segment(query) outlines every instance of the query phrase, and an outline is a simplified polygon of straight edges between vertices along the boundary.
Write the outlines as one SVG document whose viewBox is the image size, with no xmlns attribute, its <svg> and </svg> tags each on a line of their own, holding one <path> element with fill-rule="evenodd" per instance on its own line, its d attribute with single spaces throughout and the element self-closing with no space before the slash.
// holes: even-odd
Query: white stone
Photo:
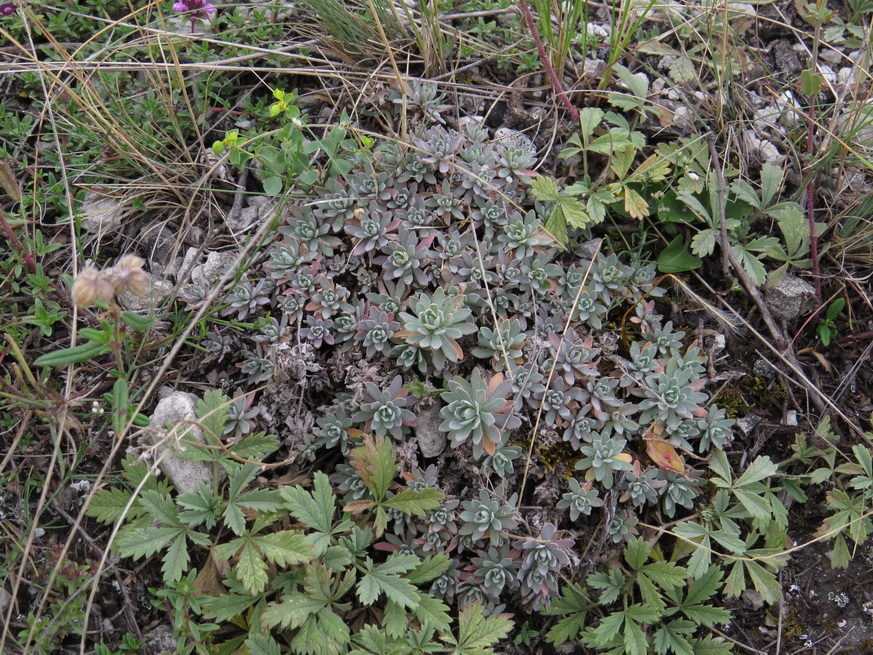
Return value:
<svg viewBox="0 0 873 655">
<path fill-rule="evenodd" d="M 429 458 L 438 456 L 445 450 L 447 440 L 446 434 L 438 429 L 442 421 L 439 402 L 425 407 L 419 408 L 416 414 L 415 434 L 419 449 L 424 457 Z"/>
<path fill-rule="evenodd" d="M 82 217 L 81 222 L 84 229 L 91 233 L 103 236 L 116 232 L 121 226 L 123 219 L 127 213 L 123 205 L 116 200 L 90 191 L 86 196 L 80 210 Z"/>
<path fill-rule="evenodd" d="M 194 439 L 203 443 L 204 441 L 200 428 L 193 424 L 197 420 L 196 409 L 199 399 L 192 394 L 176 391 L 168 394 L 160 400 L 150 419 L 151 429 L 145 432 L 156 449 L 156 455 L 161 470 L 173 484 L 179 493 L 196 492 L 199 481 L 211 488 L 213 483 L 212 469 L 204 462 L 195 462 L 174 456 L 177 452 L 184 451 L 186 447 L 178 437 L 184 436 L 188 440 Z M 167 423 L 177 427 L 167 432 Z M 179 422 L 187 425 L 178 426 Z"/>
</svg>

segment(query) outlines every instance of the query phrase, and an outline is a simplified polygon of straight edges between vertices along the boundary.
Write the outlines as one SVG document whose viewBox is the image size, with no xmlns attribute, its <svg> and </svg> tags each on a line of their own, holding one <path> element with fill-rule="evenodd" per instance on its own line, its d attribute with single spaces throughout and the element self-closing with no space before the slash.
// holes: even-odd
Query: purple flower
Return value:
<svg viewBox="0 0 873 655">
<path fill-rule="evenodd" d="M 16 9 L 15 3 L 9 2 L 4 4 L 0 4 L 0 17 L 4 17 L 15 13 Z"/>
<path fill-rule="evenodd" d="M 187 13 L 192 20 L 201 19 L 206 20 L 210 14 L 216 13 L 215 7 L 210 3 L 203 0 L 181 0 L 173 4 L 174 11 Z"/>
</svg>

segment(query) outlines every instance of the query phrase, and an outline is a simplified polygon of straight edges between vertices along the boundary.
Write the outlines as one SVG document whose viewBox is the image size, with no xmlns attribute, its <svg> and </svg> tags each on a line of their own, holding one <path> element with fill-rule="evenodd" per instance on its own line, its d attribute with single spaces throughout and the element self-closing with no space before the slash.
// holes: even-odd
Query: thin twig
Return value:
<svg viewBox="0 0 873 655">
<path fill-rule="evenodd" d="M 520 6 L 527 25 L 533 36 L 538 51 L 539 57 L 545 68 L 555 91 L 570 114 L 575 123 L 580 121 L 579 112 L 572 104 L 568 98 L 545 51 L 543 44 L 538 33 L 530 10 L 526 0 L 520 0 Z"/>
</svg>

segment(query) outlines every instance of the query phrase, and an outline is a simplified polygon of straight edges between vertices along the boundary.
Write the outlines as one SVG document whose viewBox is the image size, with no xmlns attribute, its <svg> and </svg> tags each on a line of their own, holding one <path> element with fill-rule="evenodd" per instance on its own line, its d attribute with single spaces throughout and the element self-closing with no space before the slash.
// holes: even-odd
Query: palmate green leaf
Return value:
<svg viewBox="0 0 873 655">
<path fill-rule="evenodd" d="M 132 496 L 132 493 L 123 489 L 116 487 L 111 487 L 100 489 L 86 509 L 86 515 L 97 520 L 105 525 L 110 525 L 118 521 L 124 516 L 125 510 Z M 131 510 L 138 504 L 134 502 L 131 506 Z M 129 512 L 128 516 L 132 516 L 133 512 Z"/>
<path fill-rule="evenodd" d="M 781 586 L 776 575 L 759 564 L 754 561 L 746 561 L 745 567 L 755 588 L 761 595 L 765 602 L 773 604 L 779 601 L 782 596 L 782 591 Z"/>
<path fill-rule="evenodd" d="M 247 436 L 238 443 L 228 448 L 240 458 L 261 462 L 268 455 L 276 451 L 278 447 L 279 443 L 278 437 L 274 435 L 268 435 L 264 432 L 259 432 Z"/>
<path fill-rule="evenodd" d="M 656 630 L 653 636 L 653 644 L 655 651 L 659 655 L 665 655 L 670 652 L 680 655 L 694 655 L 693 646 L 687 637 L 693 633 L 696 627 L 692 621 L 680 620 L 674 620 L 662 626 Z"/>
<path fill-rule="evenodd" d="M 738 488 L 733 490 L 734 495 L 753 518 L 768 521 L 772 515 L 770 502 L 757 493 L 751 490 Z"/>
<path fill-rule="evenodd" d="M 144 557 L 149 557 L 168 545 L 173 540 L 184 534 L 185 528 L 176 526 L 167 526 L 165 527 L 146 527 L 121 530 L 116 540 L 115 545 L 121 557 L 130 557 L 137 559 Z"/>
<path fill-rule="evenodd" d="M 236 505 L 231 503 L 227 505 L 227 506 L 222 514 L 223 523 L 237 536 L 242 536 L 245 531 L 245 518 L 240 508 Z"/>
<path fill-rule="evenodd" d="M 228 475 L 228 495 L 233 500 L 237 499 L 245 488 L 254 480 L 259 471 L 258 467 L 249 463 L 244 463 L 234 468 Z"/>
<path fill-rule="evenodd" d="M 640 592 L 640 596 L 643 602 L 653 609 L 658 612 L 662 612 L 666 609 L 666 604 L 657 588 L 650 578 L 641 572 L 636 576 L 636 584 Z"/>
<path fill-rule="evenodd" d="M 244 613 L 260 599 L 256 596 L 244 595 L 234 593 L 230 593 L 215 597 L 210 597 L 202 602 L 204 617 L 215 621 L 219 623 L 224 623 Z"/>
<path fill-rule="evenodd" d="M 396 459 L 390 441 L 383 437 L 374 437 L 366 435 L 362 446 L 352 450 L 349 459 L 349 463 L 355 470 L 367 489 L 371 492 L 377 504 L 381 504 L 385 498 L 391 483 L 397 474 Z M 376 534 L 381 534 L 378 530 Z"/>
<path fill-rule="evenodd" d="M 221 503 L 220 499 L 215 497 L 202 480 L 198 484 L 196 493 L 187 492 L 176 497 L 176 503 L 185 509 L 179 512 L 179 519 L 183 522 L 192 527 L 203 524 L 209 530 L 217 524 L 217 514 Z"/>
<path fill-rule="evenodd" d="M 309 528 L 326 534 L 330 534 L 336 507 L 336 500 L 327 475 L 320 471 L 315 473 L 313 484 L 313 490 L 311 494 L 299 486 L 282 488 L 279 492 L 285 506 L 295 518 Z"/>
<path fill-rule="evenodd" d="M 328 609 L 322 609 L 317 614 L 309 616 L 300 627 L 291 642 L 293 652 L 303 655 L 338 655 L 345 651 L 345 647 L 349 640 L 349 629 L 341 619 Z"/>
<path fill-rule="evenodd" d="M 624 634 L 624 643 L 627 655 L 647 655 L 648 651 L 648 641 L 641 627 L 635 622 L 627 620 L 625 623 Z"/>
<path fill-rule="evenodd" d="M 353 641 L 358 647 L 352 647 L 349 651 L 349 655 L 409 655 L 411 651 L 409 642 L 407 638 L 391 638 L 385 631 L 374 625 L 367 625 L 354 635 Z"/>
<path fill-rule="evenodd" d="M 421 584 L 432 580 L 440 576 L 448 569 L 451 564 L 451 558 L 445 553 L 439 553 L 435 555 L 427 557 L 420 562 L 415 568 L 407 574 L 406 578 L 413 584 Z"/>
<path fill-rule="evenodd" d="M 386 499 L 382 505 L 387 508 L 396 510 L 408 515 L 412 515 L 423 519 L 427 511 L 434 509 L 440 506 L 444 496 L 440 491 L 434 488 L 426 488 L 418 491 L 410 489 L 403 490 L 391 497 Z"/>
<path fill-rule="evenodd" d="M 248 655 L 281 655 L 281 650 L 279 644 L 268 634 L 254 632 L 249 634 L 245 642 L 245 647 Z"/>
<path fill-rule="evenodd" d="M 280 626 L 284 629 L 300 627 L 310 617 L 328 606 L 326 601 L 313 598 L 308 595 L 295 591 L 283 596 L 282 601 L 278 603 L 271 603 L 260 617 L 263 625 L 269 628 Z"/>
<path fill-rule="evenodd" d="M 163 524 L 177 526 L 181 525 L 178 516 L 178 508 L 168 494 L 162 494 L 153 490 L 147 490 L 142 492 L 139 501 L 143 509 L 153 518 Z"/>
<path fill-rule="evenodd" d="M 595 130 L 602 120 L 604 116 L 604 112 L 600 109 L 595 107 L 586 107 L 580 113 L 580 132 L 582 136 L 583 142 L 587 144 Z"/>
<path fill-rule="evenodd" d="M 629 541 L 624 551 L 624 558 L 628 565 L 634 570 L 639 570 L 648 558 L 649 553 L 649 549 L 645 542 L 642 538 L 637 537 Z"/>
<path fill-rule="evenodd" d="M 748 275 L 753 284 L 757 286 L 762 286 L 766 281 L 767 273 L 763 265 L 759 259 L 740 245 L 732 245 L 731 250 Z"/>
<path fill-rule="evenodd" d="M 539 175 L 531 180 L 531 187 L 534 192 L 536 199 L 545 202 L 558 202 L 561 198 L 556 182 L 550 177 L 543 175 Z"/>
<path fill-rule="evenodd" d="M 682 607 L 683 614 L 696 624 L 712 627 L 718 624 L 726 624 L 730 622 L 731 618 L 731 613 L 724 608 L 707 605 L 697 604 L 695 605 L 686 605 Z"/>
<path fill-rule="evenodd" d="M 604 605 L 608 605 L 616 601 L 622 593 L 626 582 L 626 578 L 623 572 L 618 568 L 613 568 L 606 572 L 598 572 L 589 576 L 586 581 L 588 585 L 596 589 L 602 590 L 599 600 L 600 604 Z"/>
<path fill-rule="evenodd" d="M 721 638 L 717 638 L 712 636 L 705 636 L 707 637 L 691 640 L 694 655 L 731 655 L 732 651 L 731 644 L 724 642 Z"/>
<path fill-rule="evenodd" d="M 267 565 L 262 556 L 255 547 L 250 539 L 247 538 L 239 554 L 239 558 L 235 567 L 235 571 L 239 580 L 247 591 L 254 595 L 260 593 L 265 587 L 268 581 L 267 571 Z"/>
<path fill-rule="evenodd" d="M 458 623 L 458 635 L 456 639 L 451 633 L 441 634 L 441 638 L 452 647 L 447 652 L 451 655 L 492 655 L 494 651 L 492 646 L 507 636 L 512 628 L 512 621 L 501 615 L 484 616 L 480 605 L 477 601 L 460 612 Z"/>
<path fill-rule="evenodd" d="M 574 198 L 562 198 L 556 206 L 555 211 L 560 210 L 567 224 L 575 228 L 584 229 L 590 222 L 590 218 L 587 213 L 585 204 Z"/>
<path fill-rule="evenodd" d="M 560 211 L 553 210 L 550 214 L 544 226 L 545 231 L 554 238 L 557 243 L 564 247 L 568 244 L 569 240 L 566 221 L 563 215 Z"/>
<path fill-rule="evenodd" d="M 417 589 L 407 580 L 402 578 L 398 575 L 415 567 L 418 563 L 418 557 L 412 554 L 402 555 L 394 554 L 385 563 L 369 571 L 362 577 L 357 586 L 357 596 L 365 605 L 372 605 L 382 592 L 391 600 L 406 608 L 415 608 L 418 604 L 419 595 Z"/>
<path fill-rule="evenodd" d="M 314 556 L 312 548 L 302 533 L 286 530 L 255 537 L 253 541 L 267 560 L 281 567 L 303 564 L 312 560 Z"/>
<path fill-rule="evenodd" d="M 197 416 L 204 432 L 204 436 L 209 444 L 221 439 L 227 419 L 228 409 L 230 400 L 218 390 L 211 390 L 204 393 L 202 400 L 198 403 L 197 410 Z"/>
<path fill-rule="evenodd" d="M 602 619 L 600 623 L 591 631 L 596 640 L 598 646 L 605 647 L 609 645 L 612 641 L 620 632 L 625 622 L 625 616 L 623 612 L 619 611 L 608 615 Z"/>
<path fill-rule="evenodd" d="M 546 637 L 546 641 L 558 646 L 571 640 L 575 640 L 585 626 L 588 610 L 592 605 L 581 591 L 572 586 L 566 586 L 561 591 L 561 597 L 552 601 L 549 607 L 544 613 L 548 615 L 567 615 L 551 628 Z"/>
<path fill-rule="evenodd" d="M 721 586 L 721 582 L 723 575 L 723 571 L 717 566 L 713 564 L 704 574 L 693 581 L 689 588 L 684 600 L 688 604 L 699 604 L 706 601 L 718 592 Z"/>
<path fill-rule="evenodd" d="M 162 559 L 162 572 L 165 581 L 179 581 L 188 569 L 190 561 L 189 554 L 187 548 L 187 540 L 183 534 L 172 542 L 167 551 Z"/>
<path fill-rule="evenodd" d="M 393 601 L 388 600 L 384 608 L 381 625 L 389 636 L 393 638 L 397 638 L 403 636 L 406 632 L 408 625 L 408 616 L 407 611 L 404 607 Z"/>
<path fill-rule="evenodd" d="M 440 632 L 448 630 L 451 624 L 451 619 L 448 613 L 449 609 L 445 603 L 431 595 L 427 593 L 418 591 L 418 605 L 413 610 L 417 620 L 422 626 L 427 625 Z"/>
<path fill-rule="evenodd" d="M 683 568 L 672 562 L 652 562 L 644 566 L 641 571 L 656 584 L 666 591 L 684 586 L 686 580 L 689 576 L 688 572 Z"/>
<path fill-rule="evenodd" d="M 761 169 L 761 207 L 768 207 L 775 196 L 778 192 L 784 176 L 784 172 L 782 168 L 769 162 L 765 162 Z"/>
<path fill-rule="evenodd" d="M 753 461 L 746 470 L 734 484 L 735 489 L 741 487 L 772 477 L 777 473 L 778 465 L 771 461 L 769 456 L 760 456 Z"/>
</svg>

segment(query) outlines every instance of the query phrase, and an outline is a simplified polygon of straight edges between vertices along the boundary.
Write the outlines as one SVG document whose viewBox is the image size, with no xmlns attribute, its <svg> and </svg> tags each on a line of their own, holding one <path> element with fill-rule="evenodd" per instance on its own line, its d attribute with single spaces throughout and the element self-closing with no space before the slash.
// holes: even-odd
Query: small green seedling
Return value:
<svg viewBox="0 0 873 655">
<path fill-rule="evenodd" d="M 829 305 L 824 318 L 817 328 L 816 332 L 824 346 L 829 346 L 831 342 L 837 335 L 837 329 L 835 325 L 835 321 L 842 312 L 846 304 L 844 298 L 838 298 Z"/>
</svg>

